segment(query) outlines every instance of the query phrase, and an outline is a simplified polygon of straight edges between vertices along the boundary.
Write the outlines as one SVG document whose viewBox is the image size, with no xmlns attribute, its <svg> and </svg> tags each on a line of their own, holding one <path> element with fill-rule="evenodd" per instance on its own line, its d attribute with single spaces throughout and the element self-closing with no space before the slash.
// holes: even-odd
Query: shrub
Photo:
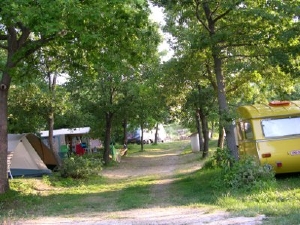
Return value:
<svg viewBox="0 0 300 225">
<path fill-rule="evenodd" d="M 220 168 L 226 171 L 226 170 L 230 169 L 230 167 L 233 163 L 233 158 L 230 153 L 228 149 L 226 148 L 223 149 L 218 147 L 214 153 L 210 160 L 209 160 L 205 163 L 204 168 L 214 169 L 216 168 Z"/>
<path fill-rule="evenodd" d="M 76 156 L 76 155 L 69 158 L 64 159 L 61 166 L 60 166 L 58 170 L 60 173 L 61 177 L 66 178 L 82 179 L 85 178 L 90 177 L 88 176 L 98 175 L 102 168 L 102 165 L 101 160 L 98 160 L 91 157 L 80 156 Z"/>
<path fill-rule="evenodd" d="M 275 172 L 268 167 L 260 165 L 258 161 L 254 157 L 250 156 L 245 156 L 238 161 L 234 163 L 232 167 L 224 174 L 224 180 L 225 184 L 233 188 L 239 188 L 253 189 L 268 188 L 271 184 L 275 182 Z"/>
<path fill-rule="evenodd" d="M 269 187 L 275 182 L 275 176 L 274 171 L 265 166 L 260 165 L 258 161 L 252 156 L 245 156 L 236 161 L 235 162 L 228 149 L 217 148 L 216 152 L 215 152 L 210 161 L 205 166 L 205 168 L 217 168 L 221 169 L 221 173 L 219 179 L 215 183 L 215 187 L 226 186 L 235 189 L 243 188 L 248 189 L 264 188 Z"/>
</svg>

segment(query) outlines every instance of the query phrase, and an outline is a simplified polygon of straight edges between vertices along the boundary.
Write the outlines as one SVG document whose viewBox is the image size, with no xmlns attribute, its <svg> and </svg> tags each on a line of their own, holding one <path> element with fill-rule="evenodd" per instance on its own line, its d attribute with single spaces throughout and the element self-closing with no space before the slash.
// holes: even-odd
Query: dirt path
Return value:
<svg viewBox="0 0 300 225">
<path fill-rule="evenodd" d="M 170 150 L 145 152 L 131 156 L 124 157 L 119 165 L 115 167 L 103 170 L 103 176 L 112 179 L 125 180 L 148 176 L 154 176 L 159 178 L 155 180 L 151 189 L 151 198 L 156 200 L 152 205 L 144 209 L 137 209 L 107 213 L 97 213 L 89 214 L 85 213 L 76 217 L 68 218 L 44 218 L 36 220 L 27 221 L 20 224 L 60 224 L 69 225 L 73 224 L 78 225 L 100 225 L 104 224 L 115 225 L 153 225 L 183 224 L 204 225 L 229 225 L 242 224 L 251 225 L 262 224 L 263 215 L 255 217 L 232 217 L 229 213 L 224 211 L 214 210 L 207 208 L 183 207 L 175 207 L 170 204 L 168 199 L 170 195 L 168 190 L 169 186 L 176 178 L 175 174 L 192 172 L 201 168 L 201 165 L 194 159 L 199 157 L 197 153 L 185 154 L 180 154 L 182 149 L 176 150 Z"/>
</svg>

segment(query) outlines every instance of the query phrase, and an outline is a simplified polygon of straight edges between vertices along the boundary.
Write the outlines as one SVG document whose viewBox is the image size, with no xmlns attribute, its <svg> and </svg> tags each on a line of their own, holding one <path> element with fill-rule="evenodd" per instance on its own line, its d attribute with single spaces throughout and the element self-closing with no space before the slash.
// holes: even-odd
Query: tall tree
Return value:
<svg viewBox="0 0 300 225">
<path fill-rule="evenodd" d="M 295 14 L 293 9 L 300 1 L 291 1 L 291 5 L 283 3 L 285 1 L 258 1 L 260 2 L 238 0 L 234 1 L 207 1 L 203 0 L 187 1 L 178 0 L 176 1 L 167 1 L 153 0 L 159 5 L 164 7 L 168 19 L 166 29 L 170 32 L 177 38 L 176 47 L 180 53 L 183 47 L 187 47 L 195 51 L 204 51 L 208 53 L 207 57 L 211 58 L 216 82 L 220 117 L 226 132 L 227 145 L 235 159 L 238 159 L 232 123 L 235 115 L 231 112 L 228 94 L 235 77 L 241 78 L 244 74 L 250 75 L 256 70 L 268 66 L 263 59 L 271 57 L 270 46 L 275 46 L 279 44 L 278 38 L 285 30 L 290 28 L 290 24 Z M 187 46 L 186 42 L 191 44 Z"/>
<path fill-rule="evenodd" d="M 24 59 L 40 48 L 48 43 L 52 40 L 63 35 L 62 30 L 67 30 L 64 21 L 66 14 L 72 7 L 73 1 L 63 2 L 46 1 L 46 0 L 37 2 L 25 0 L 15 2 L 7 0 L 1 1 L 0 12 L 0 22 L 1 26 L 0 31 L 0 47 L 6 56 L 6 60 L 2 61 L 0 71 L 1 71 L 0 82 L 0 193 L 4 193 L 9 189 L 9 185 L 7 177 L 7 167 L 6 163 L 7 151 L 7 130 L 8 94 L 12 78 L 18 74 L 16 69 Z"/>
<path fill-rule="evenodd" d="M 17 69 L 24 59 L 53 40 L 64 43 L 67 51 L 73 49 L 72 59 L 78 57 L 76 61 L 72 61 L 74 67 L 80 67 L 78 58 L 82 57 L 83 60 L 90 57 L 93 54 L 100 56 L 104 55 L 108 66 L 115 66 L 112 64 L 120 60 L 138 63 L 141 58 L 148 57 L 151 50 L 148 45 L 158 40 L 149 38 L 154 31 L 154 27 L 148 24 L 148 15 L 150 11 L 146 9 L 148 5 L 146 1 L 131 0 L 121 1 L 80 1 L 76 0 L 64 1 L 56 1 L 42 0 L 38 1 L 24 0 L 16 1 L 5 0 L 1 2 L 0 19 L 0 41 L 1 55 L 5 56 L 5 61 L 1 56 L 0 99 L 0 194 L 8 190 L 9 186 L 7 175 L 6 154 L 7 156 L 7 106 L 8 92 L 13 77 L 18 78 Z M 92 64 L 97 64 L 97 59 L 103 60 L 102 56 L 95 59 L 91 64 L 87 64 L 87 68 L 92 67 Z M 128 41 L 128 39 L 133 40 L 144 40 L 144 42 L 138 41 Z M 90 51 L 98 48 L 98 52 Z M 112 74 L 114 70 L 107 70 Z"/>
<path fill-rule="evenodd" d="M 82 68 L 78 68 L 78 73 L 74 77 L 73 82 L 78 82 L 77 91 L 81 99 L 85 98 L 85 111 L 89 110 L 89 113 L 94 115 L 98 120 L 96 129 L 101 131 L 104 142 L 104 157 L 105 165 L 109 163 L 110 147 L 113 125 L 116 118 L 121 125 L 128 114 L 122 110 L 128 110 L 128 104 L 130 105 L 131 92 L 134 88 L 128 88 L 128 84 L 141 81 L 141 69 L 150 62 L 153 58 L 157 58 L 156 53 L 160 38 L 157 29 L 157 25 L 152 23 L 149 19 L 150 10 L 146 1 L 136 1 L 116 2 L 108 3 L 115 11 L 106 18 L 106 29 L 102 31 L 105 36 L 105 41 L 91 39 L 87 44 L 79 39 L 77 44 L 81 46 L 82 50 L 81 64 L 83 64 Z M 98 28 L 101 29 L 101 26 L 95 23 L 94 29 Z M 105 12 L 109 15 L 111 8 L 107 8 Z M 93 38 L 92 34 L 89 38 Z"/>
</svg>

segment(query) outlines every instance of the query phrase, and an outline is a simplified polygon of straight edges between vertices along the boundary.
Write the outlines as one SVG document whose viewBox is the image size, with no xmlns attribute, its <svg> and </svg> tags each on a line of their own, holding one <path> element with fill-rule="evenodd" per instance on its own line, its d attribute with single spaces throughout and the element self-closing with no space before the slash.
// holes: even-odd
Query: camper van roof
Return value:
<svg viewBox="0 0 300 225">
<path fill-rule="evenodd" d="M 89 133 L 90 129 L 90 127 L 83 127 L 81 128 L 71 128 L 63 129 L 53 130 L 53 136 L 63 135 L 70 134 L 85 134 Z M 46 131 L 40 131 L 41 137 L 47 137 L 49 136 L 49 132 L 48 130 Z"/>
<path fill-rule="evenodd" d="M 273 106 L 269 104 L 258 104 L 243 106 L 238 107 L 237 111 L 238 111 L 240 117 L 245 119 L 256 118 L 262 118 L 278 116 L 295 115 L 300 115 L 300 101 L 291 101 L 289 105 L 285 105 L 287 104 Z"/>
</svg>

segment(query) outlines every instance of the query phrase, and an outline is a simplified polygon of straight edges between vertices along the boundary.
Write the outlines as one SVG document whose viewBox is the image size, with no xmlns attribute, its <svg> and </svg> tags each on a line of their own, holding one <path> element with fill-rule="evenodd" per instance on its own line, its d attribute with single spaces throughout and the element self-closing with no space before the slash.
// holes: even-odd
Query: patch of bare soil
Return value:
<svg viewBox="0 0 300 225">
<path fill-rule="evenodd" d="M 168 189 L 171 183 L 176 179 L 176 175 L 180 173 L 189 173 L 197 170 L 201 168 L 199 161 L 194 159 L 201 157 L 198 153 L 184 154 L 180 154 L 183 149 L 145 152 L 137 155 L 123 157 L 121 162 L 118 166 L 103 170 L 103 176 L 112 179 L 116 179 L 121 181 L 124 179 L 133 179 L 146 176 L 153 176 L 157 177 L 154 182 L 151 191 L 151 198 L 157 200 L 147 208 L 113 212 L 85 213 L 69 218 L 61 217 L 49 218 L 51 217 L 25 221 L 19 224 L 43 224 L 47 225 L 62 224 L 68 225 L 72 224 L 79 225 L 102 225 L 106 224 L 115 225 L 165 225 L 174 224 L 178 225 L 183 224 L 198 225 L 235 225 L 239 224 L 252 225 L 262 224 L 262 220 L 265 218 L 263 214 L 255 217 L 235 217 L 224 211 L 216 210 L 209 208 L 183 207 L 175 207 L 169 204 L 168 198 L 170 197 Z"/>
</svg>

